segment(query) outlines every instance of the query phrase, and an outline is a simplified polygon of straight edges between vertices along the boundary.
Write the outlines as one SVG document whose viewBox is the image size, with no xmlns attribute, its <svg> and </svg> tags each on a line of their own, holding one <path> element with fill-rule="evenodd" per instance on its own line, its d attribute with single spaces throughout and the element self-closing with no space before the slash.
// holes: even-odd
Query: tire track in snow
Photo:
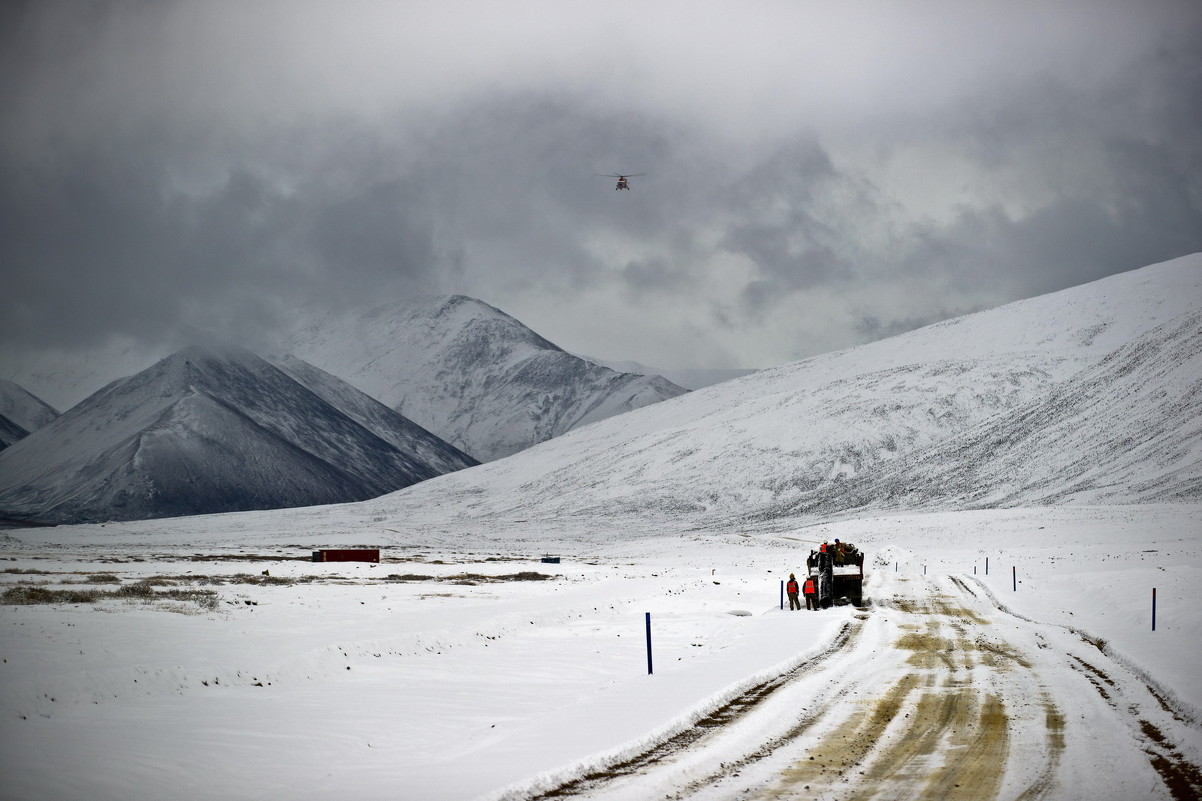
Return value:
<svg viewBox="0 0 1202 801">
<path fill-rule="evenodd" d="M 636 776 L 647 769 L 700 744 L 707 739 L 722 735 L 727 728 L 758 707 L 780 689 L 820 669 L 834 657 L 844 654 L 853 647 L 862 628 L 862 615 L 857 620 L 846 624 L 823 652 L 779 674 L 759 683 L 711 711 L 692 725 L 643 751 L 577 777 L 552 788 L 522 798 L 531 801 L 588 797 L 592 791 L 609 787 L 624 777 Z"/>
<path fill-rule="evenodd" d="M 741 788 L 738 798 L 824 798 L 835 792 L 840 799 L 986 799 L 998 797 L 1009 766 L 1017 759 L 1014 743 L 1019 737 L 1043 739 L 1041 749 L 1023 749 L 1022 760 L 1034 758 L 1042 768 L 1031 777 L 1022 795 L 1037 799 L 1045 794 L 1064 744 L 1055 723 L 1063 718 L 1016 648 L 985 636 L 990 622 L 978 612 L 979 602 L 966 584 L 952 580 L 949 594 L 937 592 L 934 582 L 922 581 L 914 594 L 891 599 L 886 605 L 896 613 L 893 652 L 878 659 L 878 673 L 886 679 L 840 725 L 794 755 L 791 766 L 757 786 Z M 1045 713 L 1037 726 L 1017 719 L 1012 710 L 1032 695 L 1039 697 Z"/>
<path fill-rule="evenodd" d="M 1173 798 L 1181 801 L 1202 798 L 1202 771 L 1165 732 L 1161 726 L 1148 719 L 1157 706 L 1175 722 L 1173 729 L 1179 730 L 1188 722 L 1170 707 L 1167 701 L 1150 686 L 1139 683 L 1118 682 L 1105 671 L 1086 659 L 1074 654 L 1069 654 L 1070 666 L 1084 675 L 1103 700 L 1118 714 L 1127 717 L 1129 723 L 1137 727 L 1136 740 Z M 1154 707 L 1143 696 L 1145 691 L 1157 702 Z"/>
<path fill-rule="evenodd" d="M 1076 640 L 1063 656 L 1070 668 L 1082 675 L 1128 730 L 1158 776 L 1169 796 L 1178 801 L 1202 798 L 1202 770 L 1199 766 L 1200 754 L 1196 745 L 1202 738 L 1202 725 L 1191 713 L 1179 708 L 1138 669 L 1121 657 L 1112 655 L 1104 641 L 1074 627 L 1063 627 L 1066 634 Z M 1029 622 L 1035 622 L 1010 610 L 991 596 L 993 607 L 1008 616 Z M 1080 646 L 1086 646 L 1084 655 L 1079 654 Z M 1191 743 L 1195 744 L 1192 752 L 1187 746 Z"/>
<path fill-rule="evenodd" d="M 731 715 L 717 714 L 695 728 L 708 731 L 666 741 L 632 759 L 565 784 L 533 798 L 638 799 L 656 797 L 679 800 L 836 798 L 845 799 L 977 799 L 998 797 L 1004 780 L 1019 786 L 1014 796 L 1032 800 L 1049 796 L 1063 747 L 1063 716 L 1018 646 L 989 633 L 991 607 L 961 581 L 915 580 L 908 587 L 902 579 L 898 593 L 884 601 L 823 658 L 763 684 L 728 705 Z M 873 628 L 875 637 L 860 637 L 865 626 Z M 798 716 L 802 702 L 812 708 Z"/>
<path fill-rule="evenodd" d="M 567 798 L 691 801 L 834 799 L 841 801 L 1011 799 L 1024 800 L 1125 796 L 1188 800 L 1202 797 L 1202 775 L 1197 766 L 1198 721 L 1175 709 L 1137 670 L 1105 655 L 1104 645 L 1073 629 L 1026 620 L 1005 610 L 981 583 L 962 577 L 891 577 L 881 583 L 878 602 L 824 654 L 739 696 L 688 731 L 626 760 L 533 797 L 542 799 Z"/>
</svg>

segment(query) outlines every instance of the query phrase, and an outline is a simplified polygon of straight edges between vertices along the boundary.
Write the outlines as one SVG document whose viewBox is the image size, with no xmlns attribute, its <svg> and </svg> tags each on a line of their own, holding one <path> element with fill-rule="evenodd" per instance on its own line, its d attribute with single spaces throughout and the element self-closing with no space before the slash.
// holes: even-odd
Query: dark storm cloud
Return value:
<svg viewBox="0 0 1202 801">
<path fill-rule="evenodd" d="M 5 5 L 0 23 L 0 336 L 6 344 L 85 346 L 115 335 L 151 344 L 178 343 L 214 330 L 255 344 L 311 306 L 348 309 L 418 292 L 463 292 L 499 306 L 566 348 L 675 366 L 768 365 L 1202 249 L 1202 17 L 1189 2 L 933 3 L 923 5 L 753 2 L 742 5 L 633 3 L 311 2 L 47 2 Z M 597 173 L 648 172 L 623 193 Z"/>
<path fill-rule="evenodd" d="M 828 154 L 811 135 L 793 141 L 773 152 L 720 195 L 733 200 L 739 216 L 728 223 L 720 246 L 728 252 L 746 257 L 758 268 L 758 276 L 749 282 L 742 294 L 752 313 L 790 293 L 839 280 L 848 274 L 849 263 L 835 251 L 840 234 L 828 215 L 825 200 L 826 192 L 850 184 L 849 179 L 835 170 Z"/>
<path fill-rule="evenodd" d="M 662 257 L 657 256 L 642 260 L 633 260 L 627 263 L 622 270 L 622 278 L 627 294 L 633 298 L 644 297 L 646 293 L 656 291 L 675 291 L 688 280 L 688 272 L 674 262 Z"/>
<path fill-rule="evenodd" d="M 415 197 L 395 181 L 358 184 L 348 191 L 324 185 L 318 177 L 286 193 L 248 169 L 233 168 L 217 185 L 186 195 L 173 186 L 162 158 L 142 149 L 74 152 L 58 163 L 33 169 L 6 164 L 0 186 L 0 261 L 12 269 L 12 279 L 0 309 L 0 329 L 5 339 L 58 344 L 90 342 L 111 332 L 139 339 L 168 339 L 219 330 L 239 338 L 256 338 L 297 307 L 317 297 L 334 304 L 364 303 L 381 291 L 429 291 L 438 284 L 429 277 L 443 263 Z"/>
<path fill-rule="evenodd" d="M 1029 198 L 1016 210 L 994 200 L 960 204 L 954 214 L 938 221 L 918 221 L 898 231 L 895 263 L 907 274 L 941 276 L 960 285 L 999 283 L 1010 297 L 1028 296 L 1072 286 L 1122 271 L 1202 250 L 1202 145 L 1182 109 L 1196 108 L 1199 83 L 1169 80 L 1156 69 L 1137 68 L 1093 98 L 1044 85 L 991 104 L 994 113 L 980 117 L 980 108 L 973 108 L 973 126 L 950 114 L 941 136 L 951 136 L 973 155 L 982 175 L 1013 184 Z M 1179 56 L 1177 75 L 1199 74 L 1202 58 Z"/>
</svg>

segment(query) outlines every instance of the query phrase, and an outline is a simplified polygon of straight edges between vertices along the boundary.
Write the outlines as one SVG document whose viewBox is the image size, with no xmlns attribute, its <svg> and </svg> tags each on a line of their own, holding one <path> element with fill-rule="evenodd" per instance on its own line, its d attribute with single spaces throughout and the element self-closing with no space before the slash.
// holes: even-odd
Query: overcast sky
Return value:
<svg viewBox="0 0 1202 801">
<path fill-rule="evenodd" d="M 496 305 L 570 351 L 667 367 L 767 366 L 897 333 L 923 324 L 1202 250 L 1202 6 L 1196 0 L 872 2 L 659 2 L 259 1 L 111 2 L 37 0 L 0 5 L 0 325 L 4 358 L 74 352 L 112 341 L 172 348 L 219 333 L 264 349 L 301 308 L 351 309 L 417 293 L 464 293 Z M 648 172 L 617 193 L 609 172 Z"/>
</svg>

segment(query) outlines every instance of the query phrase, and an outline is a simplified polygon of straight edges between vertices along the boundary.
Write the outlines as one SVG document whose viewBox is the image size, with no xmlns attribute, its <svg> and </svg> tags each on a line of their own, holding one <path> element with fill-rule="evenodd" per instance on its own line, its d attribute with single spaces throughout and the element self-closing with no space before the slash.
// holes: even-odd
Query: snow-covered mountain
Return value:
<svg viewBox="0 0 1202 801">
<path fill-rule="evenodd" d="M 684 394 L 685 390 L 660 377 L 620 373 L 567 353 L 513 318 L 488 304 L 463 296 L 440 296 L 390 303 L 352 317 L 325 317 L 307 326 L 288 343 L 287 350 L 310 363 L 335 374 L 483 462 L 498 459 L 588 423 Z"/>
<path fill-rule="evenodd" d="M 156 361 L 169 355 L 179 347 L 157 342 L 138 342 L 113 336 L 93 342 L 91 346 L 28 348 L 16 343 L 0 341 L 0 373 L 57 410 L 65 411 L 115 380 L 135 374 Z"/>
<path fill-rule="evenodd" d="M 750 526 L 760 521 L 842 515 L 869 510 L 1010 506 L 1035 503 L 1123 503 L 1202 498 L 1202 253 L 945 322 L 888 339 L 760 372 L 583 428 L 507 460 L 443 478 L 373 502 L 373 513 L 445 519 L 448 507 L 522 530 L 534 519 L 593 518 L 645 528 L 670 519 L 712 526 L 722 519 Z"/>
<path fill-rule="evenodd" d="M 1035 398 L 938 443 L 909 462 L 892 465 L 863 482 L 852 482 L 856 501 L 910 507 L 929 506 L 935 502 L 966 508 L 1081 502 L 1196 502 L 1202 499 L 1202 310 L 1195 309 L 1148 331 Z"/>
<path fill-rule="evenodd" d="M 521 540 L 566 523 L 607 538 L 694 528 L 776 526 L 895 510 L 953 509 L 1040 504 L 1128 503 L 1202 500 L 1202 253 L 925 327 L 893 338 L 759 372 L 585 426 L 510 457 L 444 476 L 368 502 L 359 509 L 363 521 L 403 520 L 408 530 L 432 532 L 459 525 L 500 538 Z M 219 520 L 174 521 L 180 537 L 196 530 L 220 536 Z M 256 516 L 254 527 L 263 532 L 294 525 L 295 514 Z M 310 525 L 326 512 L 306 509 Z"/>
<path fill-rule="evenodd" d="M 59 415 L 58 411 L 14 382 L 0 379 L 0 450 L 55 419 Z"/>
<path fill-rule="evenodd" d="M 241 349 L 215 350 L 192 347 L 174 354 L 134 376 L 113 383 L 0 454 L 0 516 L 44 522 L 126 520 L 363 500 L 474 464 L 474 460 L 334 378 L 294 360 L 284 361 L 286 372 Z"/>
<path fill-rule="evenodd" d="M 4 449 L 28 435 L 28 430 L 12 421 L 3 415 L 0 415 L 0 450 Z"/>
<path fill-rule="evenodd" d="M 435 469 L 438 474 L 452 472 L 477 463 L 474 459 L 405 417 L 338 378 L 292 355 L 269 360 L 276 366 L 316 395 L 374 434 L 402 451 L 410 454 L 419 462 Z"/>
</svg>

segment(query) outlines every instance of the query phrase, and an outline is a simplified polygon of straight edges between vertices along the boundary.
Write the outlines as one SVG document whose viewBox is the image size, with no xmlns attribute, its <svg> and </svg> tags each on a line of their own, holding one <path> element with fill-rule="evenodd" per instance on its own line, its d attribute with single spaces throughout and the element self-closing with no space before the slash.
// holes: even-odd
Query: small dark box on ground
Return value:
<svg viewBox="0 0 1202 801">
<path fill-rule="evenodd" d="M 352 561 L 380 563 L 380 549 L 324 549 L 313 552 L 312 561 L 317 562 L 345 562 Z"/>
</svg>

